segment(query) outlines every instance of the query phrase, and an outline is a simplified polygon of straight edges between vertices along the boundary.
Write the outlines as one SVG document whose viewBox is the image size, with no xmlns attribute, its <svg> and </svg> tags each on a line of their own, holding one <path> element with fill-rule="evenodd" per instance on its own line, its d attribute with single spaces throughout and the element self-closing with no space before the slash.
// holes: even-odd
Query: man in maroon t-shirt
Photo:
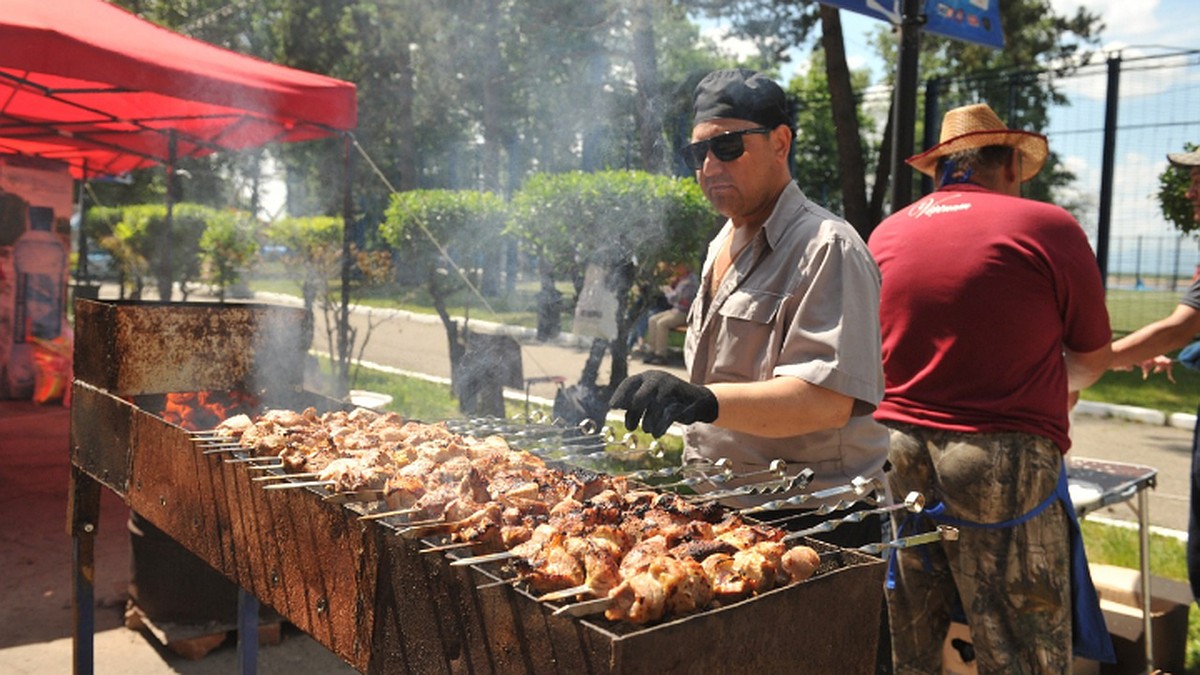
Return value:
<svg viewBox="0 0 1200 675">
<path fill-rule="evenodd" d="M 939 672 L 941 648 L 951 618 L 962 612 L 972 631 L 980 672 L 1070 672 L 1072 655 L 1071 543 L 1067 504 L 1058 496 L 1062 454 L 1068 450 L 1068 397 L 1101 377 L 1109 363 L 1111 332 L 1099 268 L 1082 228 L 1064 209 L 1020 197 L 1020 185 L 1038 174 L 1049 152 L 1045 136 L 1008 129 L 987 105 L 973 105 L 947 112 L 939 145 L 907 162 L 935 180 L 938 190 L 888 218 L 873 233 L 868 244 L 882 271 L 881 317 L 886 394 L 874 416 L 891 430 L 889 486 L 895 496 L 918 490 L 939 510 L 933 518 L 959 526 L 959 541 L 898 552 L 894 586 L 887 591 L 896 672 Z M 932 524 L 896 521 L 901 535 Z"/>
</svg>

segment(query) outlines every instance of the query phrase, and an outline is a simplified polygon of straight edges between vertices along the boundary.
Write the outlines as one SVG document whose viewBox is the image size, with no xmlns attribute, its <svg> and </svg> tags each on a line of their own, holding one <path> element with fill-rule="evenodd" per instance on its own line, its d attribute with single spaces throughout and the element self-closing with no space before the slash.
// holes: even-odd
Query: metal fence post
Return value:
<svg viewBox="0 0 1200 675">
<path fill-rule="evenodd" d="M 940 91 L 941 82 L 939 78 L 933 78 L 926 81 L 924 109 L 924 115 L 923 150 L 931 148 L 936 144 L 939 137 L 940 127 L 939 121 Z M 921 183 L 922 196 L 929 194 L 934 190 L 932 178 L 923 175 Z"/>
<path fill-rule="evenodd" d="M 1121 58 L 1119 53 L 1107 59 L 1107 89 L 1103 146 L 1100 197 L 1098 217 L 1097 256 L 1104 288 L 1108 288 L 1108 254 L 1111 225 L 1114 163 L 1117 128 Z"/>
</svg>

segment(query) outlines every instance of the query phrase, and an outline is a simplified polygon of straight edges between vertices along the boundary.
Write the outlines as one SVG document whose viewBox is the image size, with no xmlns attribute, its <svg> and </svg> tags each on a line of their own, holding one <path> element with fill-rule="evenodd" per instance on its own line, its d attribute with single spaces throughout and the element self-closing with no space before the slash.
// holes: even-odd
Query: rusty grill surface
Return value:
<svg viewBox="0 0 1200 675">
<path fill-rule="evenodd" d="M 341 404 L 304 391 L 301 367 L 308 346 L 300 341 L 303 311 L 276 306 L 127 303 L 80 300 L 76 305 L 76 364 L 71 436 L 72 464 L 120 495 L 132 509 L 363 673 L 719 673 L 872 672 L 882 598 L 883 563 L 877 558 L 812 541 L 804 542 L 830 555 L 813 578 L 729 605 L 645 627 L 591 618 L 554 617 L 555 604 L 539 602 L 523 590 L 506 585 L 479 587 L 502 577 L 498 566 L 452 567 L 452 555 L 419 553 L 430 542 L 403 537 L 385 521 L 360 521 L 361 507 L 325 502 L 316 490 L 263 490 L 244 464 L 227 463 L 221 455 L 202 453 L 188 432 L 136 404 L 147 395 L 204 390 L 252 391 L 272 406 L 326 410 Z"/>
</svg>

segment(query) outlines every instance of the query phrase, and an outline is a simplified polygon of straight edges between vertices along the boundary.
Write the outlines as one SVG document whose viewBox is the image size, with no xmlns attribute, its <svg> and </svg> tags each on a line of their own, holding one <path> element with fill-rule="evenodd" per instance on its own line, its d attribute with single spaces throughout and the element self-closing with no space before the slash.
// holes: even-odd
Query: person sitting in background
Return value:
<svg viewBox="0 0 1200 675">
<path fill-rule="evenodd" d="M 1165 353 L 1185 346 L 1194 341 L 1200 330 L 1200 275 L 1197 275 L 1171 314 L 1140 328 L 1132 333 L 1113 342 L 1113 359 L 1110 367 L 1115 370 L 1127 370 L 1140 365 L 1145 376 L 1152 372 L 1165 372 L 1172 381 L 1171 367 L 1172 361 Z M 1194 430 L 1192 451 L 1190 515 L 1188 529 L 1187 560 L 1188 574 L 1194 597 L 1200 600 L 1200 438 L 1197 434 Z M 1190 152 L 1167 154 L 1168 159 L 1174 167 L 1190 171 L 1190 184 L 1185 196 L 1192 202 L 1194 220 L 1200 223 L 1200 150 Z"/>
<path fill-rule="evenodd" d="M 663 285 L 659 281 L 667 278 L 671 268 L 667 263 L 660 261 L 655 265 L 653 282 L 641 283 L 634 286 L 631 297 L 631 313 L 637 316 L 628 335 L 628 346 L 631 354 L 645 350 L 645 339 L 648 328 L 649 319 L 652 315 L 670 308 L 670 304 L 664 296 L 662 290 Z"/>
<path fill-rule="evenodd" d="M 686 325 L 689 312 L 699 286 L 698 277 L 686 263 L 675 264 L 672 278 L 661 289 L 669 307 L 650 316 L 648 321 L 646 337 L 648 352 L 643 359 L 645 363 L 661 365 L 667 363 L 667 353 L 671 331 L 677 327 Z"/>
</svg>

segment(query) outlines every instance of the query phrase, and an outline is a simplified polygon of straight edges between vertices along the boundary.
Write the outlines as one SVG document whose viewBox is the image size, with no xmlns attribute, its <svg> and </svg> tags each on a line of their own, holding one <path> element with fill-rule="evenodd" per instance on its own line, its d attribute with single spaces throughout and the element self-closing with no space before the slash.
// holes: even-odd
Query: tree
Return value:
<svg viewBox="0 0 1200 675">
<path fill-rule="evenodd" d="M 309 335 L 305 343 L 311 343 L 315 327 L 315 311 L 322 312 L 326 344 L 333 361 L 335 396 L 345 397 L 357 378 L 359 366 L 351 367 L 352 362 L 360 357 L 377 323 L 368 313 L 367 332 L 360 336 L 354 326 L 342 326 L 340 322 L 343 311 L 341 279 L 343 260 L 343 224 L 340 218 L 325 216 L 284 218 L 269 225 L 266 232 L 268 240 L 286 251 L 282 256 L 284 268 L 300 286 L 308 319 L 305 328 Z M 351 246 L 351 285 L 347 293 L 351 304 L 372 288 L 392 279 L 391 257 L 387 251 L 367 250 Z"/>
<path fill-rule="evenodd" d="M 955 78 L 944 100 L 989 101 L 1010 126 L 1036 130 L 1045 128 L 1048 106 L 1062 101 L 1054 86 L 1053 79 L 1033 76 L 1020 80 L 995 77 L 999 74 L 1053 67 L 1052 73 L 1064 73 L 1081 63 L 1080 54 L 1095 43 L 1103 27 L 1098 16 L 1081 7 L 1070 17 L 1054 13 L 1050 0 L 1015 0 L 999 3 L 1006 40 L 1005 49 L 997 50 L 931 34 L 922 35 L 920 66 L 921 79 Z M 763 0 L 691 0 L 692 7 L 729 19 L 735 36 L 753 39 L 770 65 L 787 60 L 786 50 L 807 42 L 819 19 L 824 31 L 834 29 L 832 9 L 820 9 L 813 1 Z M 863 161 L 863 171 L 842 170 L 843 198 L 861 203 L 843 205 L 845 213 L 865 213 L 864 222 L 854 224 L 866 235 L 882 217 L 883 191 L 889 183 L 891 159 L 890 123 L 892 112 L 879 149 L 873 193 L 867 198 L 863 173 L 873 164 Z M 844 113 L 851 72 L 833 54 L 840 46 L 833 38 L 821 41 L 826 53 L 827 74 L 835 121 L 855 121 L 855 117 Z M 1070 176 L 1052 156 L 1046 169 L 1025 193 L 1030 197 L 1048 198 L 1053 187 L 1069 182 Z M 897 45 L 892 29 L 882 23 L 875 36 L 876 47 L 889 65 L 887 80 L 895 71 Z M 856 150 L 853 145 L 839 140 L 839 155 Z"/>
<path fill-rule="evenodd" d="M 695 180 L 673 178 L 636 171 L 603 171 L 594 173 L 536 174 L 513 199 L 509 230 L 523 240 L 537 256 L 546 278 L 573 278 L 578 294 L 587 265 L 596 264 L 604 270 L 607 287 L 618 300 L 617 338 L 607 345 L 612 355 L 610 388 L 626 378 L 628 371 L 628 333 L 636 317 L 629 306 L 630 293 L 637 284 L 652 284 L 658 262 L 688 262 L 698 269 L 698 257 L 704 242 L 710 238 L 717 219 Z M 598 361 L 605 349 L 592 349 L 593 361 Z M 590 363 L 587 372 L 594 373 L 599 363 Z"/>
<path fill-rule="evenodd" d="M 380 231 L 408 272 L 420 280 L 429 295 L 446 331 L 453 375 L 457 378 L 460 366 L 467 350 L 466 327 L 460 332 L 457 320 L 449 315 L 450 297 L 466 287 L 477 292 L 487 253 L 496 248 L 508 213 L 505 201 L 494 193 L 468 190 L 416 190 L 392 195 L 386 218 Z"/>
<path fill-rule="evenodd" d="M 832 160 L 852 153 L 844 150 L 839 131 L 851 125 L 834 123 L 843 117 L 832 112 L 832 100 L 823 51 L 815 51 L 808 68 L 792 79 L 787 88 L 789 97 L 798 102 L 796 113 L 795 164 L 794 174 L 798 183 L 809 197 L 836 212 L 843 212 L 843 182 L 840 176 L 849 169 L 841 162 Z M 873 130 L 873 122 L 859 110 L 852 108 L 849 113 L 859 118 L 853 128 L 855 135 L 851 137 L 856 146 L 865 146 L 866 142 L 857 132 Z M 854 74 L 854 86 L 860 89 L 866 85 L 869 75 L 865 70 Z M 858 162 L 865 161 L 866 152 L 863 147 L 857 147 Z M 853 223 L 852 214 L 844 213 L 847 220 Z M 859 176 L 863 176 L 863 169 L 858 169 Z"/>
<path fill-rule="evenodd" d="M 1066 98 L 1056 89 L 1054 78 L 1068 73 L 1087 62 L 1103 28 L 1101 18 L 1080 6 L 1072 16 L 1057 15 L 1049 0 L 1014 0 L 999 4 L 1006 46 L 1001 50 L 931 34 L 922 35 L 920 59 L 920 76 L 923 81 L 938 80 L 942 110 L 969 103 L 987 102 L 1011 128 L 1041 131 L 1047 127 L 1049 107 L 1066 103 Z M 1042 172 L 1022 189 L 1025 197 L 1051 202 L 1055 189 L 1071 182 L 1074 176 L 1063 167 L 1052 147 L 1051 154 Z M 876 34 L 875 43 L 880 54 L 890 66 L 896 63 L 896 41 L 881 28 Z"/>
<path fill-rule="evenodd" d="M 1194 235 L 1200 228 L 1200 223 L 1195 218 L 1193 205 L 1186 195 L 1191 183 L 1190 169 L 1178 167 L 1169 164 L 1159 176 L 1159 189 L 1155 196 L 1160 206 L 1164 218 L 1183 234 Z M 1200 145 L 1186 142 L 1184 151 L 1189 152 L 1195 151 Z"/>
</svg>

